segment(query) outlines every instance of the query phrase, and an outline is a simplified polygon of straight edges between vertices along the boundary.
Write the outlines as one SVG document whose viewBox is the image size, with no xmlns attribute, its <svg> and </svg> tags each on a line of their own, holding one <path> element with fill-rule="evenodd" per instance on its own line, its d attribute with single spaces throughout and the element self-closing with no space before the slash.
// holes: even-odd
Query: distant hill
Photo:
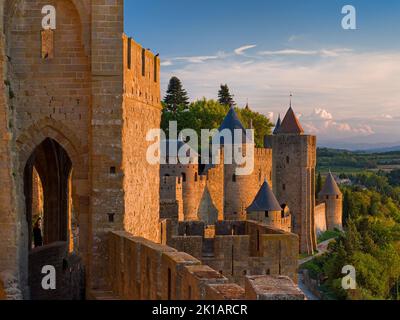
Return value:
<svg viewBox="0 0 400 320">
<path fill-rule="evenodd" d="M 321 140 L 318 144 L 319 147 L 324 148 L 355 151 L 359 151 L 371 153 L 380 153 L 385 152 L 400 151 L 400 142 L 380 143 L 357 142 L 339 141 L 327 141 Z"/>
<path fill-rule="evenodd" d="M 359 152 L 370 153 L 381 153 L 396 152 L 400 151 L 400 145 L 396 146 L 388 147 L 376 148 L 364 150 L 358 150 Z"/>
<path fill-rule="evenodd" d="M 326 148 L 318 148 L 317 153 L 317 158 L 318 170 L 325 172 L 329 170 L 338 173 L 354 172 L 368 170 L 392 170 L 400 168 L 400 148 L 385 148 L 373 150 L 352 151 L 340 149 Z"/>
</svg>

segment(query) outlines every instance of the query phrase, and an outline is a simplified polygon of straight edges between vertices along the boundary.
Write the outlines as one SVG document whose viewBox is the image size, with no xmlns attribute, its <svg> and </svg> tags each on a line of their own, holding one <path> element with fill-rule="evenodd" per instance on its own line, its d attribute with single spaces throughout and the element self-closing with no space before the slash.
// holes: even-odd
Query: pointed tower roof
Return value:
<svg viewBox="0 0 400 320">
<path fill-rule="evenodd" d="M 323 187 L 319 194 L 321 196 L 336 195 L 340 195 L 342 194 L 336 182 L 334 177 L 331 172 L 330 172 L 326 179 L 325 185 Z"/>
<path fill-rule="evenodd" d="M 227 129 L 231 131 L 235 130 L 236 129 L 241 129 L 244 131 L 245 131 L 244 127 L 240 121 L 238 116 L 235 110 L 233 105 L 232 104 L 228 113 L 222 123 L 219 129 L 219 131 L 221 131 Z"/>
<path fill-rule="evenodd" d="M 291 106 L 290 107 L 284 119 L 281 124 L 280 128 L 278 129 L 277 134 L 300 134 L 298 135 L 304 134 L 304 131 L 302 127 Z"/>
<path fill-rule="evenodd" d="M 281 126 L 281 116 L 280 113 L 273 133 L 275 136 L 278 132 L 278 131 Z"/>
<path fill-rule="evenodd" d="M 234 134 L 235 130 L 242 130 L 242 141 L 243 143 L 250 142 L 251 139 L 246 136 L 246 130 L 240 120 L 237 114 L 233 105 L 232 104 L 229 111 L 218 130 L 220 132 L 227 129 L 227 130 L 231 131 L 233 139 L 236 135 Z M 223 139 L 221 139 L 221 144 L 223 144 Z"/>
<path fill-rule="evenodd" d="M 270 187 L 267 181 L 265 181 L 257 195 L 255 199 L 251 205 L 247 210 L 249 212 L 272 211 L 282 211 L 282 208 L 277 200 Z"/>
</svg>

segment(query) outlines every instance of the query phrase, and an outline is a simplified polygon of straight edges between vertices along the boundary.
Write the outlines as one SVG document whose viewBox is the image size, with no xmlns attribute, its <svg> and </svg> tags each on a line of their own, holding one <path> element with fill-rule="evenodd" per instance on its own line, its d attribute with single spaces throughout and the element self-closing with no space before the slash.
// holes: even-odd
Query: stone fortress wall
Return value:
<svg viewBox="0 0 400 320">
<path fill-rule="evenodd" d="M 95 299 L 114 298 L 129 300 L 242 300 L 304 300 L 306 296 L 294 285 L 292 280 L 284 276 L 247 276 L 243 287 L 231 282 L 225 276 L 206 265 L 202 264 L 200 260 L 185 253 L 164 245 L 159 245 L 145 239 L 134 237 L 130 234 L 125 232 L 114 232 L 109 235 L 109 280 L 112 285 L 111 292 L 95 292 L 91 298 Z"/>
<path fill-rule="evenodd" d="M 234 177 L 233 167 L 218 165 L 202 173 L 195 167 L 167 169 L 177 171 L 164 179 L 163 168 L 146 162 L 146 151 L 151 143 L 145 139 L 149 130 L 159 128 L 161 115 L 160 78 L 160 58 L 123 34 L 123 0 L 5 0 L 0 3 L 0 179 L 5 187 L 0 196 L 0 279 L 0 295 L 29 298 L 43 296 L 40 288 L 36 293 L 38 265 L 45 263 L 49 252 L 57 252 L 50 261 L 63 270 L 63 259 L 71 260 L 71 274 L 64 274 L 60 297 L 66 292 L 77 298 L 83 282 L 88 298 L 99 298 L 102 292 L 125 298 L 238 298 L 269 299 L 284 285 L 284 294 L 275 298 L 304 298 L 295 288 L 298 247 L 298 237 L 246 219 L 245 211 L 266 179 L 272 185 L 276 163 L 274 148 L 255 149 L 255 170 L 249 177 Z M 313 137 L 290 150 L 302 161 L 302 171 L 292 168 L 285 179 L 303 183 L 294 189 L 290 210 L 312 213 Z M 50 239 L 43 248 L 35 249 L 30 247 L 32 215 L 37 211 L 38 180 L 43 184 L 43 202 L 45 239 Z M 57 26 L 55 30 L 42 30 L 42 8 L 52 4 L 57 10 Z M 304 220 L 311 235 L 312 219 L 307 215 Z M 55 174 L 54 169 L 57 163 L 68 164 Z M 38 169 L 39 180 L 33 176 L 34 169 Z M 261 289 L 269 283 L 273 286 L 268 290 Z M 192 235 L 191 227 L 201 228 Z"/>
</svg>

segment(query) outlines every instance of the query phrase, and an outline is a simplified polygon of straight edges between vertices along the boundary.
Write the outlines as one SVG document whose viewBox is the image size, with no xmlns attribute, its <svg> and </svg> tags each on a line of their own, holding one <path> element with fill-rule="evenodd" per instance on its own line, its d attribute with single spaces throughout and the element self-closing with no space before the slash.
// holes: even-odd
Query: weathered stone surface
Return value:
<svg viewBox="0 0 400 320">
<path fill-rule="evenodd" d="M 246 278 L 246 298 L 250 300 L 305 300 L 306 298 L 304 294 L 300 290 L 293 282 L 290 278 L 283 276 L 250 276 Z"/>
</svg>

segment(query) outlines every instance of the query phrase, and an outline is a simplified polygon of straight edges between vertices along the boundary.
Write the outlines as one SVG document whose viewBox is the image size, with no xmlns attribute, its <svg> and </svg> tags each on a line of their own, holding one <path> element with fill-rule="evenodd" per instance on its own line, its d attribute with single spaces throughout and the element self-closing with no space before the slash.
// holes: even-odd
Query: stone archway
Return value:
<svg viewBox="0 0 400 320">
<path fill-rule="evenodd" d="M 69 199 L 70 195 L 69 185 L 70 173 L 72 169 L 72 162 L 68 154 L 61 145 L 51 138 L 47 138 L 35 149 L 28 160 L 24 170 L 24 187 L 26 216 L 28 224 L 28 248 L 32 249 L 33 217 L 32 210 L 33 190 L 39 188 L 35 188 L 34 183 L 40 183 L 43 190 L 43 216 L 39 218 L 43 220 L 43 226 L 41 229 L 43 238 L 37 246 L 45 245 L 49 245 L 56 242 L 68 242 L 69 238 L 69 206 L 71 202 Z M 34 170 L 38 173 L 40 180 L 34 182 Z"/>
<path fill-rule="evenodd" d="M 18 191 L 22 196 L 17 199 L 23 199 L 18 205 L 24 237 L 22 256 L 22 260 L 27 260 L 21 268 L 32 299 L 80 299 L 83 295 L 82 291 L 84 280 L 83 271 L 88 259 L 87 250 L 89 234 L 89 193 L 88 147 L 81 145 L 78 137 L 64 124 L 49 118 L 44 118 L 26 130 L 16 140 L 16 149 L 18 157 L 17 172 Z M 32 249 L 32 231 L 31 184 L 33 167 L 37 173 L 42 184 L 43 192 L 43 247 Z M 57 291 L 43 291 L 41 287 L 42 274 L 40 269 L 45 265 L 54 265 L 57 271 Z"/>
</svg>

